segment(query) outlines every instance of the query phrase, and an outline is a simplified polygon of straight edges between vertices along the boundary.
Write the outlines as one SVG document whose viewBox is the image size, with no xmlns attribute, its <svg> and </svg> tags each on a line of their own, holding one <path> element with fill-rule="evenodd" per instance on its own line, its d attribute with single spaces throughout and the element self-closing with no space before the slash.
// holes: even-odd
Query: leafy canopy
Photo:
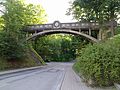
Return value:
<svg viewBox="0 0 120 90">
<path fill-rule="evenodd" d="M 75 19 L 77 19 L 79 21 L 83 20 L 92 21 L 98 21 L 100 22 L 112 20 L 114 19 L 115 20 L 117 19 L 118 21 L 118 16 L 120 13 L 120 0 L 76 0 L 72 3 L 71 8 L 69 8 L 68 14 L 73 14 Z"/>
<path fill-rule="evenodd" d="M 43 9 L 41 5 L 37 5 L 29 4 L 28 5 L 23 2 L 25 0 L 5 0 L 5 3 L 2 3 L 3 7 L 4 5 L 5 10 L 1 12 L 5 12 L 4 13 L 2 17 L 4 20 L 5 28 L 11 28 L 17 30 L 21 29 L 24 25 L 31 24 L 38 24 L 45 23 L 47 21 L 46 16 L 45 10 Z"/>
<path fill-rule="evenodd" d="M 38 24 L 45 23 L 46 21 L 46 17 L 45 10 L 39 5 L 35 5 L 29 4 L 29 5 L 24 3 L 24 0 L 2 0 L 0 4 L 0 6 L 4 8 L 2 11 L 1 9 L 2 15 L 0 18 L 0 29 L 3 29 L 1 33 L 0 34 L 0 56 L 6 59 L 20 59 L 24 57 L 27 50 L 26 49 L 27 46 L 25 40 L 25 35 L 22 31 L 22 30 L 25 25 L 32 24 Z"/>
</svg>

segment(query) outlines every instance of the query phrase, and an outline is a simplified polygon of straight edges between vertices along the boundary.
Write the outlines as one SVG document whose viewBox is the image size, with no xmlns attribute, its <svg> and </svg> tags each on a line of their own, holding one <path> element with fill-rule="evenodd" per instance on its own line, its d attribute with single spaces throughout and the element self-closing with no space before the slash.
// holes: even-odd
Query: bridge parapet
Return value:
<svg viewBox="0 0 120 90">
<path fill-rule="evenodd" d="M 77 30 L 82 29 L 89 29 L 89 28 L 94 30 L 98 30 L 100 27 L 99 23 L 95 22 L 80 22 L 66 23 L 61 23 L 58 21 L 53 22 L 55 23 L 47 24 L 43 24 L 29 25 L 26 27 L 24 31 L 28 32 L 37 31 L 39 32 L 44 30 L 48 30 L 61 29 L 79 29 Z M 117 24 L 115 23 L 117 22 L 108 22 L 104 24 L 104 26 L 111 27 L 111 23 L 112 23 L 112 24 L 114 28 Z"/>
</svg>

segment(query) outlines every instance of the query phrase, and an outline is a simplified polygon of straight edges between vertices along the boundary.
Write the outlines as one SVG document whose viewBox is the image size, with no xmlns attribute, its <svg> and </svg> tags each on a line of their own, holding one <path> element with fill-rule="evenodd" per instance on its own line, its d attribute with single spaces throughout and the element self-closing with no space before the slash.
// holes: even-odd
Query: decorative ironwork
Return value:
<svg viewBox="0 0 120 90">
<path fill-rule="evenodd" d="M 53 28 L 61 28 L 60 22 L 59 21 L 55 21 L 53 24 Z"/>
</svg>

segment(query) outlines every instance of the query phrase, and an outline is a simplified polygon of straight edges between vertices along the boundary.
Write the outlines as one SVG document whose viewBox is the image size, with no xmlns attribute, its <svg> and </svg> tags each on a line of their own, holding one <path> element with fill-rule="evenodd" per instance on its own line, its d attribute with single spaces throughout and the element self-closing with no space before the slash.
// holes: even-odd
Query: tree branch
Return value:
<svg viewBox="0 0 120 90">
<path fill-rule="evenodd" d="M 1 10 L 0 11 L 1 13 L 5 14 L 5 12 Z"/>
</svg>

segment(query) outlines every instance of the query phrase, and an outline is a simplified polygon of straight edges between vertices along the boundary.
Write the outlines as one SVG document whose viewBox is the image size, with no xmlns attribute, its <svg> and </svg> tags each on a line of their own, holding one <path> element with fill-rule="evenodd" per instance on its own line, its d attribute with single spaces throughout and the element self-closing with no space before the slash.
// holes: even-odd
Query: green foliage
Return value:
<svg viewBox="0 0 120 90">
<path fill-rule="evenodd" d="M 5 32 L 1 32 L 3 33 L 0 33 L 0 56 L 5 59 L 9 60 L 13 60 L 17 59 L 15 60 L 19 59 L 17 60 L 24 58 L 26 54 L 25 55 L 26 49 L 25 43 L 24 45 L 22 42 L 18 42 L 16 38 L 12 35 L 9 34 Z"/>
<path fill-rule="evenodd" d="M 116 34 L 120 34 L 120 26 L 118 26 L 115 30 L 115 34 L 118 35 Z"/>
<path fill-rule="evenodd" d="M 0 71 L 5 70 L 8 65 L 7 64 L 6 65 L 7 61 L 2 59 L 1 57 L 0 60 Z"/>
<path fill-rule="evenodd" d="M 74 66 L 75 70 L 79 73 L 84 77 L 85 77 L 87 81 L 91 79 L 92 80 L 94 81 L 94 84 L 101 86 L 106 86 L 113 85 L 113 83 L 120 83 L 120 35 L 118 35 L 105 42 L 100 43 L 91 45 L 88 45 L 86 48 L 82 49 L 78 58 L 78 60 L 75 64 Z"/>
<path fill-rule="evenodd" d="M 21 32 L 20 31 L 23 27 L 24 26 L 30 24 L 38 24 L 45 23 L 46 21 L 46 17 L 45 10 L 39 5 L 38 5 L 28 4 L 30 5 L 24 4 L 25 3 L 21 1 L 23 0 L 6 0 L 6 3 L 4 3 L 5 9 L 4 13 L 2 17 L 4 20 L 4 24 L 5 30 L 17 33 L 17 32 Z"/>
<path fill-rule="evenodd" d="M 38 23 L 40 24 L 46 22 L 46 17 L 45 10 L 39 5 L 34 5 L 30 4 L 28 5 L 23 2 L 25 0 L 4 0 L 3 2 L 1 1 L 3 3 L 0 3 L 3 7 L 4 5 L 4 10 L 2 11 L 3 15 L 0 18 L 0 29 L 3 29 L 0 34 L 0 56 L 4 58 L 5 59 L 10 60 L 14 59 L 15 60 L 19 59 L 23 59 L 27 52 L 27 48 L 26 41 L 25 33 L 22 32 L 24 26 L 30 24 L 36 24 L 34 23 L 38 24 Z"/>
<path fill-rule="evenodd" d="M 2 31 L 4 26 L 4 20 L 1 16 L 0 18 L 0 31 Z"/>
<path fill-rule="evenodd" d="M 77 53 L 83 46 L 87 44 L 88 41 L 79 36 L 69 35 L 70 34 L 66 35 L 68 34 L 54 34 L 56 35 L 51 35 L 38 38 L 36 38 L 34 45 L 33 43 L 34 48 L 42 57 L 45 61 L 57 61 L 61 62 L 60 61 L 64 62 L 74 60 L 76 57 Z"/>
<path fill-rule="evenodd" d="M 98 21 L 102 23 L 105 21 L 114 20 L 119 20 L 116 18 L 118 18 L 120 11 L 120 0 L 75 0 L 72 4 L 70 10 L 69 8 L 68 14 L 73 14 L 75 19 L 77 19 L 79 21 L 83 20 L 92 21 Z"/>
<path fill-rule="evenodd" d="M 28 25 L 33 24 L 43 24 L 47 22 L 47 17 L 46 19 L 47 15 L 48 14 L 46 14 L 44 9 L 43 9 L 41 5 L 36 5 L 30 4 L 25 7 L 27 8 L 26 13 L 27 13 L 24 19 L 24 21 L 27 21 L 26 24 L 30 24 Z M 28 20 L 26 20 L 26 19 L 27 19 Z"/>
<path fill-rule="evenodd" d="M 0 71 L 3 71 L 13 69 L 20 68 L 29 67 L 33 67 L 39 65 L 34 61 L 29 53 L 27 53 L 27 57 L 22 60 L 15 60 L 9 61 L 4 59 L 0 57 Z"/>
<path fill-rule="evenodd" d="M 45 63 L 41 56 L 31 47 L 30 48 L 30 49 L 36 56 L 43 66 L 44 64 L 45 66 Z"/>
</svg>

